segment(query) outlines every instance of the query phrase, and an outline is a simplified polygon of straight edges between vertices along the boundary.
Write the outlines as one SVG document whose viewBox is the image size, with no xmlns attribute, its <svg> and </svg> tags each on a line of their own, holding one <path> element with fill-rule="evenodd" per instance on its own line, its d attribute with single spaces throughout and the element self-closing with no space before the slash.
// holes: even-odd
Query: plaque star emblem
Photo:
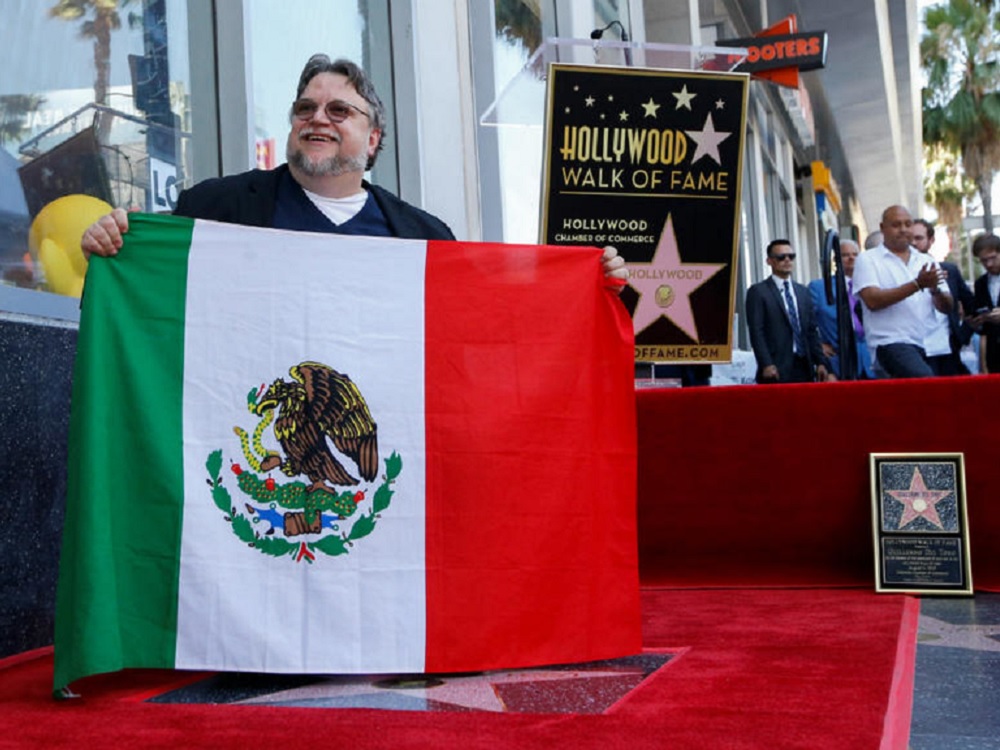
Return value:
<svg viewBox="0 0 1000 750">
<path fill-rule="evenodd" d="M 589 96 L 584 100 L 587 107 L 592 107 L 594 104 L 595 100 L 593 96 Z"/>
<path fill-rule="evenodd" d="M 948 490 L 929 490 L 926 486 L 919 467 L 915 467 L 909 489 L 903 490 L 887 490 L 887 494 L 903 504 L 904 508 L 897 528 L 902 528 L 918 517 L 922 517 L 935 526 L 943 528 L 940 518 L 937 512 L 936 505 L 952 492 Z"/>
<path fill-rule="evenodd" d="M 691 160 L 692 165 L 700 159 L 707 156 L 715 160 L 721 167 L 721 160 L 718 148 L 719 144 L 731 135 L 731 132 L 719 132 L 715 130 L 711 114 L 710 112 L 701 131 L 684 131 L 697 145 L 695 152 Z"/>
<path fill-rule="evenodd" d="M 685 84 L 680 92 L 673 92 L 672 94 L 677 100 L 675 109 L 685 108 L 692 111 L 691 101 L 697 94 L 688 92 L 686 84 Z"/>
<path fill-rule="evenodd" d="M 653 98 L 651 96 L 649 101 L 641 105 L 645 111 L 645 117 L 651 117 L 656 118 L 657 112 L 661 105 L 654 102 Z"/>
<path fill-rule="evenodd" d="M 668 216 L 653 257 L 649 263 L 627 264 L 630 274 L 629 284 L 639 293 L 639 301 L 633 316 L 634 329 L 637 334 L 652 324 L 662 316 L 667 318 L 694 341 L 699 342 L 697 327 L 690 301 L 691 294 L 724 268 L 726 264 L 702 263 L 685 263 L 681 260 L 672 221 L 672 216 Z"/>
</svg>

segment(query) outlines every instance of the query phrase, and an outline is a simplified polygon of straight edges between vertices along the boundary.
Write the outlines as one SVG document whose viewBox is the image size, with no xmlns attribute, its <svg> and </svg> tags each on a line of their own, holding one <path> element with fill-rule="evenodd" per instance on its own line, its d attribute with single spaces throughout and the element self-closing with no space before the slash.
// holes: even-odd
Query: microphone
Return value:
<svg viewBox="0 0 1000 750">
<path fill-rule="evenodd" d="M 605 31 L 616 25 L 620 28 L 620 38 L 623 43 L 627 43 L 630 41 L 629 36 L 624 26 L 617 20 L 613 20 L 604 27 L 593 30 L 590 35 L 591 39 L 596 41 L 602 38 Z M 632 66 L 632 56 L 630 47 L 624 48 L 624 55 L 626 66 Z"/>
</svg>

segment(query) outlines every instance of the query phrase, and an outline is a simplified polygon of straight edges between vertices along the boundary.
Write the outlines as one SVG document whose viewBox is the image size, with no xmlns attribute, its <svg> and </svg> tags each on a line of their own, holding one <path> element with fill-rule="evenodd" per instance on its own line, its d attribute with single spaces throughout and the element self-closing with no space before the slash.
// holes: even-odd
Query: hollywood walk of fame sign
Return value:
<svg viewBox="0 0 1000 750">
<path fill-rule="evenodd" d="M 973 594 L 972 588 L 963 454 L 870 454 L 877 591 L 944 594 Z"/>
<path fill-rule="evenodd" d="M 551 245 L 614 245 L 625 260 L 631 276 L 621 296 L 634 321 L 636 362 L 709 363 L 731 362 L 743 149 L 749 76 L 742 74 L 560 64 L 549 66 L 540 242 Z"/>
</svg>

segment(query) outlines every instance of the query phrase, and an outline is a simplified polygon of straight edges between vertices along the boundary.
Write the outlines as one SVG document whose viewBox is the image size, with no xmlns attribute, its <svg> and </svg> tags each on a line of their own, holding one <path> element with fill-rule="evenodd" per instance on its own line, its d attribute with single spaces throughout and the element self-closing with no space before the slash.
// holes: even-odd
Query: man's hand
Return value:
<svg viewBox="0 0 1000 750">
<path fill-rule="evenodd" d="M 937 287 L 940 282 L 946 280 L 947 272 L 933 264 L 925 264 L 918 274 L 916 279 L 919 286 L 923 289 L 933 289 Z"/>
<path fill-rule="evenodd" d="M 620 293 L 626 284 L 629 277 L 629 273 L 624 260 L 618 253 L 616 247 L 612 246 L 606 246 L 601 261 L 607 287 L 611 288 Z"/>
<path fill-rule="evenodd" d="M 831 358 L 837 355 L 836 349 L 830 344 L 826 342 L 821 343 L 823 353 L 827 358 Z"/>
<path fill-rule="evenodd" d="M 816 382 L 835 382 L 837 379 L 835 374 L 828 371 L 825 365 L 819 364 L 816 369 Z"/>
<path fill-rule="evenodd" d="M 85 231 L 81 239 L 81 248 L 87 259 L 92 254 L 104 257 L 110 257 L 116 255 L 123 243 L 122 235 L 128 231 L 128 223 L 127 212 L 121 208 L 116 208 L 110 213 L 100 218 Z"/>
<path fill-rule="evenodd" d="M 761 372 L 761 380 L 769 382 L 778 382 L 780 378 L 776 365 L 766 365 Z"/>
<path fill-rule="evenodd" d="M 1000 324 L 1000 307 L 991 309 L 987 312 L 976 315 L 968 320 L 971 326 L 978 330 L 983 324 Z"/>
</svg>

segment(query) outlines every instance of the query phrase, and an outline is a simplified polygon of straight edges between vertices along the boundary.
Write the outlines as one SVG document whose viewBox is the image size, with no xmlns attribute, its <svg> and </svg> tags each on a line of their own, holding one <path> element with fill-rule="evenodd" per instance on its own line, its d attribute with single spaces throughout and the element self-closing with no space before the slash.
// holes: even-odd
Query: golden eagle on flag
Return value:
<svg viewBox="0 0 1000 750">
<path fill-rule="evenodd" d="M 285 454 L 284 462 L 276 455 L 270 455 L 261 464 L 261 470 L 268 471 L 280 466 L 283 473 L 291 477 L 304 474 L 313 482 L 308 491 L 324 490 L 333 491 L 328 485 L 357 485 L 359 480 L 350 474 L 332 453 L 326 441 L 327 435 L 339 451 L 355 462 L 362 477 L 369 482 L 377 476 L 378 466 L 377 426 L 357 385 L 347 376 L 319 362 L 304 362 L 289 368 L 294 382 L 275 379 L 251 409 L 260 417 L 270 410 L 279 409 L 273 431 Z"/>
</svg>

